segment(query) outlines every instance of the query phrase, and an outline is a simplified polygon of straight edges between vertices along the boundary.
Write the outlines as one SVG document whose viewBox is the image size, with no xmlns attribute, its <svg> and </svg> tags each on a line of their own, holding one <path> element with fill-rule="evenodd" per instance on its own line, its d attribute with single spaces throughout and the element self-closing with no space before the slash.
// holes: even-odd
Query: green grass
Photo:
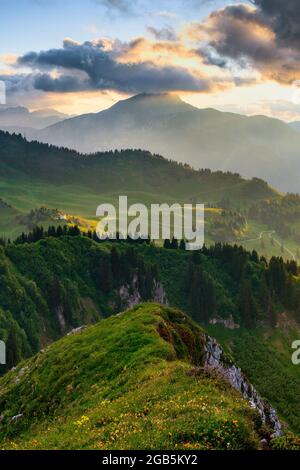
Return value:
<svg viewBox="0 0 300 470">
<path fill-rule="evenodd" d="M 202 365 L 203 345 L 203 334 L 200 328 L 179 311 L 153 304 L 143 304 L 129 311 L 102 321 L 78 334 L 60 340 L 27 362 L 19 365 L 16 370 L 8 373 L 0 381 L 0 412 L 2 416 L 0 435 L 0 448 L 5 449 L 224 449 L 258 449 L 263 430 L 260 426 L 258 416 L 246 401 L 224 381 L 213 374 L 204 373 L 194 367 Z M 20 413 L 24 414 L 19 421 L 11 422 L 11 418 Z"/>
<path fill-rule="evenodd" d="M 299 245 L 290 237 L 284 239 L 276 233 L 272 234 L 270 228 L 266 225 L 250 220 L 249 223 L 248 230 L 238 242 L 247 250 L 250 251 L 255 250 L 261 255 L 269 259 L 273 256 L 283 257 L 285 259 L 293 259 L 291 253 L 294 254 L 297 260 L 297 250 L 299 250 Z"/>
<path fill-rule="evenodd" d="M 0 196 L 13 207 L 9 210 L 0 210 L 0 235 L 9 238 L 14 239 L 23 232 L 27 232 L 28 228 L 18 221 L 17 215 L 26 215 L 31 210 L 43 206 L 53 209 L 58 209 L 68 215 L 85 219 L 87 224 L 93 226 L 97 223 L 95 213 L 99 204 L 109 203 L 118 208 L 118 199 L 120 194 L 127 194 L 129 206 L 140 201 L 148 207 L 152 204 L 163 202 L 171 205 L 175 202 L 184 203 L 190 203 L 192 198 L 179 192 L 177 198 L 169 193 L 162 186 L 157 193 L 152 189 L 148 191 L 135 191 L 122 189 L 118 192 L 104 192 L 100 188 L 99 192 L 79 185 L 55 185 L 47 183 L 36 183 L 23 180 L 9 181 L 0 181 Z M 273 256 L 282 256 L 287 259 L 291 258 L 290 252 L 286 251 L 282 252 L 281 247 L 272 243 L 267 233 L 263 236 L 263 240 L 248 241 L 248 239 L 259 238 L 261 231 L 268 231 L 270 228 L 249 219 L 247 227 L 241 227 L 240 232 L 236 232 L 237 241 L 248 250 L 255 250 L 269 259 Z M 218 202 L 230 191 L 227 185 L 223 188 L 218 188 L 217 192 L 206 185 L 202 188 L 198 189 L 196 198 L 197 202 Z M 213 241 L 211 234 L 211 222 L 216 221 L 221 224 L 230 223 L 231 216 L 222 217 L 220 211 L 207 209 L 205 215 L 206 223 L 205 238 L 206 244 L 210 245 Z M 296 254 L 299 247 L 297 243 L 291 239 L 283 239 L 276 235 L 274 236 L 287 249 Z M 233 239 L 233 234 L 224 227 L 224 242 Z M 49 224 L 44 223 L 45 228 L 54 222 L 49 220 Z M 237 200 L 241 200 L 237 191 Z M 190 194 L 194 194 L 192 188 Z M 169 189 L 169 183 L 166 184 Z"/>
</svg>

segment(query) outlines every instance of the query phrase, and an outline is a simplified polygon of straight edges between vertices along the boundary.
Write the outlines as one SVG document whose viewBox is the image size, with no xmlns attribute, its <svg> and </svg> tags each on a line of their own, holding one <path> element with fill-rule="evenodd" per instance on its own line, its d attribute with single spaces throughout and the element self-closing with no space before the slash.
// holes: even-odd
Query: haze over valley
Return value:
<svg viewBox="0 0 300 470">
<path fill-rule="evenodd" d="M 49 126 L 43 126 L 49 117 L 39 118 L 39 125 L 45 128 L 40 130 L 22 128 L 17 114 L 15 127 L 3 125 L 0 111 L 0 127 L 22 133 L 26 138 L 76 150 L 83 153 L 101 152 L 116 149 L 120 150 L 129 148 L 148 150 L 162 155 L 166 158 L 192 165 L 196 169 L 200 168 L 236 172 L 247 178 L 258 177 L 264 179 L 279 190 L 286 192 L 300 192 L 299 176 L 300 166 L 299 150 L 300 146 L 300 136 L 295 127 L 279 120 L 262 116 L 249 117 L 231 113 L 220 112 L 213 109 L 198 109 L 184 102 L 177 95 L 159 94 L 142 94 L 119 102 L 110 108 L 99 113 L 83 115 L 64 120 L 62 115 L 50 116 L 50 118 L 59 121 Z"/>
</svg>

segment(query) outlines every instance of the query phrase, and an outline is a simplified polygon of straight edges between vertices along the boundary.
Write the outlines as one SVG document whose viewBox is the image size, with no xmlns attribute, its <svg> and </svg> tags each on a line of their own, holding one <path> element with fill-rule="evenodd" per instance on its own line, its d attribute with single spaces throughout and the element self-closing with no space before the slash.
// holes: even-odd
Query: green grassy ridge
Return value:
<svg viewBox="0 0 300 470">
<path fill-rule="evenodd" d="M 0 432 L 0 448 L 7 449 L 216 449 L 259 449 L 261 439 L 266 431 L 261 425 L 258 415 L 240 395 L 221 379 L 214 375 L 199 372 L 195 373 L 195 366 L 201 366 L 203 350 L 203 331 L 180 311 L 154 304 L 143 304 L 131 310 L 102 321 L 78 334 L 58 341 L 27 362 L 23 363 L 0 379 L 0 410 L 2 417 Z M 12 423 L 11 418 L 22 413 L 22 418 Z"/>
<path fill-rule="evenodd" d="M 81 236 L 63 236 L 59 238 L 49 237 L 35 243 L 20 245 L 10 245 L 0 249 L 0 280 L 0 309 L 5 320 L 0 329 L 1 338 L 19 345 L 13 364 L 37 351 L 43 346 L 56 339 L 73 327 L 96 322 L 102 317 L 122 310 L 122 303 L 117 302 L 117 293 L 118 283 L 111 286 L 111 290 L 103 294 L 103 277 L 102 268 L 110 257 L 114 246 L 122 255 L 127 253 L 128 243 L 114 242 L 97 243 L 87 237 Z M 214 317 L 228 318 L 231 314 L 235 322 L 243 326 L 243 318 L 240 309 L 240 259 L 246 260 L 245 272 L 252 287 L 253 297 L 258 309 L 258 324 L 264 324 L 263 332 L 276 331 L 269 327 L 270 321 L 266 308 L 263 304 L 267 297 L 262 281 L 267 269 L 264 262 L 252 261 L 250 254 L 229 246 L 222 250 L 217 247 L 216 252 L 189 253 L 183 250 L 170 250 L 150 245 L 129 245 L 138 260 L 142 260 L 145 266 L 156 266 L 159 280 L 165 289 L 169 304 L 194 315 L 196 321 L 208 321 Z M 300 428 L 299 402 L 295 391 L 298 381 L 296 368 L 291 374 L 291 360 L 289 352 L 289 342 L 279 335 L 279 341 L 274 345 L 265 339 L 263 348 L 257 346 L 258 356 L 249 354 L 249 360 L 254 359 L 259 364 L 258 368 L 249 369 L 249 376 L 255 386 L 273 405 L 277 403 L 282 417 L 297 430 Z M 209 317 L 204 319 L 199 312 L 195 312 L 186 291 L 186 276 L 191 260 L 196 269 L 201 268 L 206 277 L 213 283 L 215 292 L 215 302 L 209 313 Z M 62 332 L 56 313 L 57 302 L 53 305 L 53 292 L 55 300 L 59 295 L 61 311 L 67 321 L 66 329 Z M 240 348 L 234 356 L 237 363 L 243 359 L 243 338 L 244 326 L 235 332 L 237 338 L 241 336 Z M 275 296 L 275 312 L 280 314 L 285 308 Z M 287 352 L 279 361 L 274 353 L 283 349 Z M 280 386 L 280 404 L 274 397 L 274 391 Z M 289 403 L 294 394 L 295 414 L 292 414 Z M 263 380 L 269 367 L 273 371 L 264 384 Z M 251 327 L 248 334 L 256 336 L 256 330 Z M 263 367 L 265 357 L 268 357 L 268 368 Z M 213 336 L 222 341 L 217 331 Z M 201 293 L 201 284 L 194 290 Z M 66 296 L 72 303 L 63 303 Z M 242 364 L 248 374 L 247 362 Z M 298 318 L 295 313 L 293 321 L 295 325 Z M 293 282 L 299 287 L 299 281 L 295 278 Z M 280 371 L 279 377 L 275 374 L 278 366 Z M 255 348 L 250 341 L 250 350 Z"/>
</svg>

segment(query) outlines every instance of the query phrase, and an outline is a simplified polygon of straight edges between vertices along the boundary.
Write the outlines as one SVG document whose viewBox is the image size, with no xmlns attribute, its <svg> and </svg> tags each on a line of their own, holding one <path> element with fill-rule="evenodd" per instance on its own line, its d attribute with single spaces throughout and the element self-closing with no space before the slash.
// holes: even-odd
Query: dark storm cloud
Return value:
<svg viewBox="0 0 300 470">
<path fill-rule="evenodd" d="M 256 8 L 245 5 L 231 5 L 211 13 L 205 22 L 191 25 L 191 34 L 194 38 L 198 36 L 200 43 L 206 43 L 198 48 L 205 57 L 204 62 L 224 68 L 224 60 L 231 59 L 238 63 L 241 67 L 245 68 L 250 66 L 259 70 L 265 78 L 289 84 L 300 77 L 300 0 L 253 0 L 252 3 Z"/>
<path fill-rule="evenodd" d="M 54 92 L 52 91 L 61 92 L 69 92 L 83 90 L 86 88 L 87 84 L 76 77 L 68 75 L 63 75 L 57 78 L 52 78 L 49 74 L 45 73 L 43 74 L 39 74 L 33 78 L 33 86 L 35 89 L 47 92 Z"/>
<path fill-rule="evenodd" d="M 255 51 L 259 60 L 267 59 L 270 54 L 270 50 L 263 50 L 262 45 L 257 44 L 257 39 L 253 33 L 251 35 L 251 27 L 259 26 L 268 29 L 273 32 L 278 46 L 285 47 L 300 47 L 300 0 L 249 0 L 257 9 L 250 9 L 245 5 L 231 5 L 223 9 L 212 12 L 209 18 L 212 20 L 219 20 L 218 25 L 220 31 L 225 33 L 224 53 L 228 52 L 232 56 L 245 53 L 246 55 L 255 56 Z M 221 24 L 224 20 L 224 25 Z M 266 57 L 263 56 L 266 52 Z"/>
<path fill-rule="evenodd" d="M 178 90 L 187 91 L 208 91 L 210 87 L 209 81 L 193 76 L 188 70 L 179 67 L 169 66 L 159 67 L 150 62 L 126 63 L 118 62 L 115 57 L 116 51 L 107 51 L 100 40 L 96 43 L 88 42 L 80 44 L 65 40 L 63 49 L 52 49 L 37 53 L 31 52 L 19 58 L 17 63 L 21 66 L 29 66 L 37 75 L 33 83 L 37 89 L 47 91 L 64 91 L 108 89 L 124 92 L 158 92 Z M 49 73 L 54 70 L 59 71 L 59 78 L 53 78 Z"/>
<path fill-rule="evenodd" d="M 264 61 L 272 58 L 275 52 L 270 41 L 265 41 L 261 34 L 255 34 L 254 29 L 257 25 L 263 28 L 267 27 L 266 22 L 261 13 L 255 10 L 250 10 L 245 6 L 239 5 L 226 7 L 225 9 L 214 12 L 210 15 L 208 25 L 203 27 L 210 36 L 210 46 L 216 50 L 221 56 L 235 58 L 235 59 L 248 57 L 260 61 Z"/>
<path fill-rule="evenodd" d="M 252 0 L 252 3 L 259 8 L 263 15 L 271 21 L 278 40 L 285 46 L 300 47 L 300 0 Z"/>
</svg>

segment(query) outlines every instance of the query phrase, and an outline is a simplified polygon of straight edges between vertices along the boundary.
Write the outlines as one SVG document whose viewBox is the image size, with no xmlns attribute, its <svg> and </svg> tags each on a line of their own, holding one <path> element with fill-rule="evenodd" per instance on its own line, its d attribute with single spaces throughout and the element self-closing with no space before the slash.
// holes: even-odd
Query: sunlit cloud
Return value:
<svg viewBox="0 0 300 470">
<path fill-rule="evenodd" d="M 0 64 L 2 64 L 6 66 L 11 66 L 16 65 L 18 58 L 18 56 L 13 54 L 7 54 L 3 55 L 0 55 Z"/>
<path fill-rule="evenodd" d="M 300 76 L 300 8 L 295 0 L 278 1 L 254 0 L 245 3 L 233 2 L 225 7 L 223 2 L 209 2 L 216 7 L 203 19 L 191 22 L 180 21 L 177 8 L 174 12 L 165 8 L 167 2 L 163 0 L 160 9 L 149 11 L 149 22 L 142 33 L 127 40 L 100 36 L 96 23 L 85 26 L 85 30 L 94 38 L 88 41 L 77 41 L 72 38 L 66 38 L 61 47 L 28 52 L 18 57 L 12 54 L 0 55 L 0 79 L 7 81 L 8 98 L 11 102 L 26 101 L 35 107 L 37 100 L 54 105 L 53 100 L 61 109 L 95 110 L 113 102 L 120 96 L 124 97 L 143 92 L 156 93 L 166 92 L 177 93 L 198 106 L 213 106 L 225 109 L 241 109 L 247 115 L 259 110 L 259 102 L 263 113 L 280 116 L 287 120 L 299 112 L 298 107 L 293 105 L 286 93 Z M 109 9 L 132 15 L 133 11 L 143 6 L 142 0 L 135 4 L 122 0 L 92 0 Z M 194 12 L 205 2 L 199 0 L 187 0 Z M 272 84 L 276 86 L 278 94 L 274 102 Z M 264 87 L 264 96 L 256 93 Z M 177 7 L 181 0 L 176 0 Z"/>
<path fill-rule="evenodd" d="M 230 60 L 242 69 L 255 69 L 260 72 L 263 78 L 285 84 L 292 84 L 300 75 L 300 54 L 299 47 L 295 47 L 297 35 L 291 37 L 292 33 L 284 36 L 284 31 L 292 25 L 292 18 L 282 15 L 277 21 L 277 15 L 289 10 L 289 4 L 295 4 L 294 0 L 289 0 L 279 3 L 275 0 L 271 9 L 263 9 L 245 5 L 231 5 L 219 10 L 212 12 L 204 22 L 194 23 L 187 26 L 186 32 L 192 41 L 198 42 L 202 54 L 206 55 L 208 63 L 221 66 L 232 65 Z M 266 5 L 271 3 L 267 1 L 254 1 L 258 5 Z M 297 8 L 294 12 L 297 18 Z M 278 4 L 278 12 L 275 8 Z M 300 12 L 298 20 L 300 22 Z"/>
<path fill-rule="evenodd" d="M 156 92 L 209 92 L 219 87 L 232 86 L 232 76 L 226 72 L 220 70 L 219 75 L 209 67 L 204 65 L 201 55 L 198 50 L 189 48 L 181 41 L 166 41 L 150 40 L 144 37 L 140 37 L 128 43 L 124 43 L 117 40 L 101 39 L 80 43 L 68 38 L 64 40 L 62 48 L 36 52 L 30 52 L 18 58 L 17 64 L 21 67 L 27 67 L 31 69 L 30 77 L 33 88 L 46 92 L 65 92 L 107 90 L 125 93 Z"/>
</svg>

